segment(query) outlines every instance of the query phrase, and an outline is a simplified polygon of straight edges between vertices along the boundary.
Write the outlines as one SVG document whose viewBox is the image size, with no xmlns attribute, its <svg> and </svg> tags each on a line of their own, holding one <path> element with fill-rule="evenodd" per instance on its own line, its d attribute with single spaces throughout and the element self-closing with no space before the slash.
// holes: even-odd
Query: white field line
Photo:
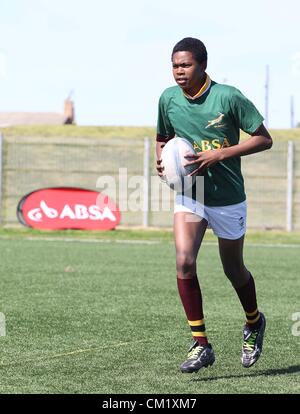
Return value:
<svg viewBox="0 0 300 414">
<path fill-rule="evenodd" d="M 49 355 L 27 359 L 25 359 L 9 363 L 0 363 L 0 368 L 2 367 L 6 367 L 24 364 L 24 363 L 37 362 L 41 362 L 53 359 L 71 356 L 74 355 L 91 352 L 96 352 L 111 348 L 113 346 L 114 348 L 129 345 L 134 345 L 140 343 L 144 343 L 149 342 L 149 339 L 145 340 L 145 339 L 141 340 L 126 342 L 122 342 L 111 344 L 96 348 L 77 349 L 77 350 Z"/>
<path fill-rule="evenodd" d="M 5 236 L 0 236 L 0 240 L 16 240 L 20 241 L 24 240 L 29 241 L 36 241 L 59 242 L 65 242 L 94 243 L 100 243 L 109 244 L 113 243 L 120 244 L 160 244 L 163 242 L 156 240 L 117 240 L 109 239 L 105 240 L 97 239 L 82 239 L 72 238 L 50 237 L 19 237 L 13 238 Z"/>
<path fill-rule="evenodd" d="M 156 240 L 117 240 L 109 239 L 105 240 L 97 239 L 85 239 L 53 237 L 25 237 L 13 238 L 5 236 L 0 236 L 0 240 L 36 241 L 59 242 L 91 243 L 118 244 L 129 244 L 154 245 L 167 243 L 170 244 L 175 244 L 170 241 L 169 242 Z M 245 242 L 245 247 L 257 247 L 280 248 L 300 248 L 300 244 L 269 243 L 257 243 Z M 202 245 L 216 246 L 219 244 L 216 242 L 208 242 L 204 241 Z"/>
</svg>

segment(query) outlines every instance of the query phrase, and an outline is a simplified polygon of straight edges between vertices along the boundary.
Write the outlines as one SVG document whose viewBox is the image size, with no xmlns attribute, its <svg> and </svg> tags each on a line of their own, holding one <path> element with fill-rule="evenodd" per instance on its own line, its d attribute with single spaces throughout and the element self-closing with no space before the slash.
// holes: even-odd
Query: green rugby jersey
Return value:
<svg viewBox="0 0 300 414">
<path fill-rule="evenodd" d="M 186 95 L 178 85 L 166 89 L 160 96 L 157 129 L 157 141 L 166 142 L 174 136 L 185 138 L 192 142 L 197 152 L 222 148 L 239 144 L 240 129 L 249 134 L 254 133 L 262 123 L 264 119 L 253 104 L 237 89 L 231 86 L 219 84 L 213 81 L 207 76 L 206 82 L 199 93 L 193 98 Z M 243 177 L 241 171 L 241 157 L 233 157 L 217 163 L 204 172 L 204 204 L 210 206 L 222 206 L 240 203 L 246 199 Z"/>
</svg>

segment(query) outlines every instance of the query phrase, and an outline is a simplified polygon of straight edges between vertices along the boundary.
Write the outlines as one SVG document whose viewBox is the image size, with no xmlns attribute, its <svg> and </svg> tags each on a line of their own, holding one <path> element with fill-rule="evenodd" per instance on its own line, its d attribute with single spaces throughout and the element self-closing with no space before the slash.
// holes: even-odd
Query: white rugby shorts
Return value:
<svg viewBox="0 0 300 414">
<path fill-rule="evenodd" d="M 201 203 L 181 194 L 177 194 L 175 200 L 174 215 L 178 212 L 187 212 L 192 213 L 204 219 L 208 222 L 208 228 L 211 228 L 216 236 L 221 238 L 233 240 L 238 239 L 244 235 L 246 231 L 247 207 L 246 201 L 236 204 L 224 206 L 212 207 L 206 206 Z"/>
</svg>

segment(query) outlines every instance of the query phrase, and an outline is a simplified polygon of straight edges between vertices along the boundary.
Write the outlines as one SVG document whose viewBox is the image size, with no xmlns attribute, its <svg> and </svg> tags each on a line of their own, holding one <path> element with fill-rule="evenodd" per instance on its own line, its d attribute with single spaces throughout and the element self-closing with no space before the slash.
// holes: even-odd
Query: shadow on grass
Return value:
<svg viewBox="0 0 300 414">
<path fill-rule="evenodd" d="M 294 365 L 296 366 L 291 366 L 287 368 L 273 369 L 264 370 L 255 372 L 251 372 L 243 374 L 235 375 L 214 376 L 210 377 L 202 378 L 194 378 L 191 380 L 197 382 L 200 381 L 212 381 L 226 379 L 244 378 L 249 377 L 269 376 L 282 375 L 291 374 L 300 372 L 300 365 Z"/>
</svg>

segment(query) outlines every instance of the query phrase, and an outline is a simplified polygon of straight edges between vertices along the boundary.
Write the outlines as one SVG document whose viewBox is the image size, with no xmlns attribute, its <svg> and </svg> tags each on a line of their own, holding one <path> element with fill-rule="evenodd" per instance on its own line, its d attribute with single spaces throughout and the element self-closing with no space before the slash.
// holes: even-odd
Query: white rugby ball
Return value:
<svg viewBox="0 0 300 414">
<path fill-rule="evenodd" d="M 176 137 L 167 142 L 165 146 L 163 147 L 161 155 L 161 164 L 164 169 L 162 178 L 167 184 L 170 188 L 178 192 L 182 192 L 187 189 L 191 187 L 194 181 L 195 176 L 189 177 L 187 176 L 199 166 L 195 164 L 195 165 L 184 167 L 184 166 L 188 160 L 184 157 L 188 154 L 194 154 L 196 153 L 193 146 L 191 142 L 184 138 Z"/>
</svg>

